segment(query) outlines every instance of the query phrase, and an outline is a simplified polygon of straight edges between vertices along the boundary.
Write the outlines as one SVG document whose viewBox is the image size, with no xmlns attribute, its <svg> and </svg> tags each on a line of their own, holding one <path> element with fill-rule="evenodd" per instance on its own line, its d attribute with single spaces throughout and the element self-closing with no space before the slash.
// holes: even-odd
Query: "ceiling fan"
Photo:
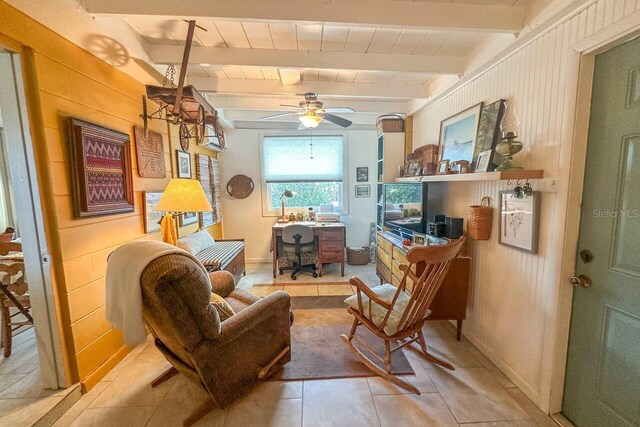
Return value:
<svg viewBox="0 0 640 427">
<path fill-rule="evenodd" d="M 339 126 L 346 128 L 350 126 L 352 122 L 348 120 L 331 113 L 352 113 L 356 111 L 352 108 L 347 107 L 335 108 L 330 108 L 324 109 L 322 102 L 317 100 L 318 95 L 315 93 L 306 93 L 304 96 L 304 101 L 300 101 L 299 105 L 281 105 L 282 107 L 295 108 L 299 111 L 293 112 L 281 113 L 263 117 L 259 120 L 266 120 L 293 115 L 297 116 L 301 123 L 298 129 L 300 130 L 317 127 L 324 119 Z"/>
</svg>

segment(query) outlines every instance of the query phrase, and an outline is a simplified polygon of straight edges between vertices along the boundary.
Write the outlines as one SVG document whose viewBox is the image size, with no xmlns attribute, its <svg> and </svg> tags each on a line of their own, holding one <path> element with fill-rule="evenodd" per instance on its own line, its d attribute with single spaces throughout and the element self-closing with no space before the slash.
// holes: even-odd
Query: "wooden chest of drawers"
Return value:
<svg viewBox="0 0 640 427">
<path fill-rule="evenodd" d="M 457 337 L 460 341 L 463 320 L 466 318 L 466 308 L 468 299 L 471 258 L 460 256 L 453 260 L 451 267 L 440 288 L 431 306 L 432 313 L 427 320 L 457 320 Z M 398 286 L 403 276 L 400 265 L 409 264 L 406 258 L 405 251 L 400 244 L 386 238 L 379 232 L 377 238 L 377 260 L 376 265 L 377 273 L 382 282 Z M 416 264 L 413 271 L 420 275 L 424 270 L 424 265 Z M 407 289 L 411 291 L 413 283 L 407 283 Z"/>
</svg>

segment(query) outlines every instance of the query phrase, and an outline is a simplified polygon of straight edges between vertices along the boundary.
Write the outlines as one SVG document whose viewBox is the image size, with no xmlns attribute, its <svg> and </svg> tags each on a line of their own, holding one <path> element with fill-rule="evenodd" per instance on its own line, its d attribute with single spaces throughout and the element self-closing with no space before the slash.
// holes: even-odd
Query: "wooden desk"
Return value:
<svg viewBox="0 0 640 427">
<path fill-rule="evenodd" d="M 323 263 L 341 263 L 341 275 L 344 276 L 344 250 L 346 242 L 346 228 L 344 224 L 340 223 L 295 222 L 295 224 L 308 225 L 313 229 L 315 236 L 318 236 L 319 244 L 319 251 L 317 263 L 317 269 L 321 277 L 323 271 L 322 267 Z M 273 277 L 276 278 L 278 269 L 278 256 L 277 249 L 278 237 L 282 237 L 282 231 L 288 223 L 277 223 L 272 226 L 272 235 L 271 250 L 273 254 Z"/>
<path fill-rule="evenodd" d="M 444 280 L 430 307 L 432 313 L 426 320 L 457 320 L 457 340 L 460 341 L 463 321 L 466 317 L 466 312 L 469 290 L 470 266 L 471 258 L 459 255 L 452 262 L 451 267 Z M 398 286 L 403 276 L 399 266 L 409 264 L 406 258 L 407 249 L 402 244 L 400 239 L 389 233 L 377 233 L 377 260 L 376 271 L 381 281 Z M 421 275 L 425 267 L 424 263 L 419 263 L 414 268 L 416 274 Z M 433 239 L 435 244 L 439 244 L 441 239 Z"/>
</svg>

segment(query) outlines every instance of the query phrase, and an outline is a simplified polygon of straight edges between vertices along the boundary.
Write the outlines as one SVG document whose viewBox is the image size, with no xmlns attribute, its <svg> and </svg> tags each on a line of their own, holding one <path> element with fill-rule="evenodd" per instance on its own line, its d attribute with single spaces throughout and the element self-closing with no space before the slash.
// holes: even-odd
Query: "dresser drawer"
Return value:
<svg viewBox="0 0 640 427">
<path fill-rule="evenodd" d="M 377 256 L 380 261 L 385 265 L 387 269 L 391 270 L 391 257 L 388 253 L 383 250 L 378 250 L 377 252 Z"/>
<path fill-rule="evenodd" d="M 392 255 L 394 260 L 397 260 L 400 264 L 404 264 L 408 265 L 409 263 L 404 253 L 399 249 L 395 246 L 393 246 L 393 251 Z"/>
<path fill-rule="evenodd" d="M 392 278 L 392 275 L 390 270 L 382 263 L 380 259 L 378 259 L 377 262 L 376 266 L 376 270 L 378 275 L 384 283 L 390 283 Z"/>
<path fill-rule="evenodd" d="M 320 241 L 323 242 L 333 241 L 334 242 L 344 242 L 344 234 L 343 230 L 339 229 L 340 230 L 330 230 L 324 229 L 319 233 L 320 235 Z"/>
<path fill-rule="evenodd" d="M 392 251 L 392 243 L 384 238 L 379 234 L 378 235 L 377 233 L 376 238 L 377 245 L 391 255 Z"/>
</svg>

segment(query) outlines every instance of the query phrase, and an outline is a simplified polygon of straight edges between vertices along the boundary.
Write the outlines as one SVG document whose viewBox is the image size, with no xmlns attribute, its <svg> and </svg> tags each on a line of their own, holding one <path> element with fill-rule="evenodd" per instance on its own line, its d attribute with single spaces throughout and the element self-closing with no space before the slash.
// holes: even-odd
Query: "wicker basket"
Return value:
<svg viewBox="0 0 640 427">
<path fill-rule="evenodd" d="M 493 208 L 490 207 L 490 197 L 484 197 L 482 200 L 480 205 L 476 205 L 470 206 L 467 222 L 467 230 L 470 238 L 477 240 L 487 240 L 490 238 L 492 227 Z M 486 207 L 484 203 L 485 199 L 487 202 Z"/>
<path fill-rule="evenodd" d="M 400 115 L 390 114 L 388 115 L 379 116 L 376 123 L 378 135 L 385 133 L 400 133 L 404 132 L 404 120 Z"/>
<path fill-rule="evenodd" d="M 369 255 L 370 251 L 369 247 L 351 248 L 347 247 L 347 263 L 350 265 L 365 265 L 369 263 Z"/>
</svg>

